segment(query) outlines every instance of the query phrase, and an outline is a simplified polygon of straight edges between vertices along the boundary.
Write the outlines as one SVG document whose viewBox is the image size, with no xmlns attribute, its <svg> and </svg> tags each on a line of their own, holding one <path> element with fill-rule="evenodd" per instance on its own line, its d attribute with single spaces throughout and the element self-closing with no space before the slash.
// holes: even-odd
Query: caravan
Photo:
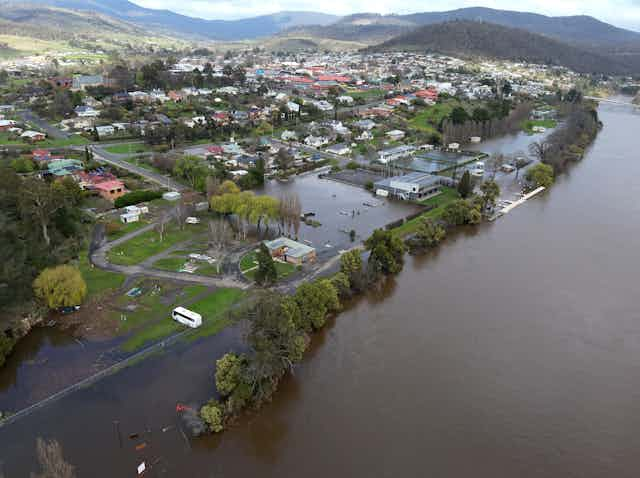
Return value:
<svg viewBox="0 0 640 478">
<path fill-rule="evenodd" d="M 172 315 L 173 320 L 192 328 L 199 328 L 202 324 L 202 316 L 195 312 L 189 310 L 182 307 L 178 307 L 173 310 Z"/>
</svg>

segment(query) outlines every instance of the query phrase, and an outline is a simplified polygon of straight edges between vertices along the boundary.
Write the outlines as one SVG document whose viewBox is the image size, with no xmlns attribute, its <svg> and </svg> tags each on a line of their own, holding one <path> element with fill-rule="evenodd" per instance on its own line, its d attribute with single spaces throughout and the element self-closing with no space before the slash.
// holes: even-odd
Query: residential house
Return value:
<svg viewBox="0 0 640 478">
<path fill-rule="evenodd" d="M 405 132 L 400 130 L 393 130 L 388 132 L 387 131 L 386 135 L 390 140 L 395 141 L 399 141 L 405 138 Z"/>
<path fill-rule="evenodd" d="M 124 195 L 126 191 L 124 184 L 119 180 L 112 180 L 98 183 L 94 185 L 94 189 L 105 199 L 109 201 L 114 202 L 118 198 Z"/>
<path fill-rule="evenodd" d="M 95 129 L 98 136 L 98 138 L 103 139 L 101 138 L 112 136 L 115 134 L 115 129 L 113 125 L 107 125 L 105 126 L 97 126 Z"/>
<path fill-rule="evenodd" d="M 46 135 L 47 134 L 39 132 L 29 130 L 24 132 L 19 136 L 22 138 L 28 141 L 33 143 L 36 142 L 43 141 L 46 139 Z"/>
<path fill-rule="evenodd" d="M 351 149 L 349 145 L 342 143 L 344 144 L 338 144 L 330 146 L 326 148 L 326 152 L 333 154 L 339 155 L 344 156 L 342 155 L 347 155 L 351 153 Z"/>
<path fill-rule="evenodd" d="M 73 78 L 72 85 L 71 89 L 76 90 L 84 90 L 88 87 L 95 87 L 104 85 L 104 79 L 102 75 L 75 75 Z"/>
<path fill-rule="evenodd" d="M 100 115 L 100 111 L 94 109 L 93 107 L 85 105 L 80 105 L 75 108 L 74 111 L 78 117 L 89 118 L 95 118 L 99 116 Z"/>
<path fill-rule="evenodd" d="M 329 143 L 329 142 L 328 138 L 321 136 L 320 137 L 314 136 L 310 136 L 306 137 L 304 141 L 306 145 L 311 147 L 318 148 L 325 145 Z"/>
<path fill-rule="evenodd" d="M 8 130 L 16 125 L 16 122 L 12 120 L 0 119 L 0 131 L 8 131 Z"/>
</svg>

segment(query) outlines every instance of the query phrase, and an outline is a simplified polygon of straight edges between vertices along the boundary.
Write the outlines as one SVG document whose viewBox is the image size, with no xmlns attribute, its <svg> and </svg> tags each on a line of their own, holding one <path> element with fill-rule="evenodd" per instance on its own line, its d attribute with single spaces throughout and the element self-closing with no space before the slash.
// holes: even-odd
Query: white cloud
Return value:
<svg viewBox="0 0 640 478">
<path fill-rule="evenodd" d="M 446 10 L 480 5 L 477 0 L 433 0 L 427 4 L 422 0 L 406 0 L 400 3 L 392 0 L 324 0 L 320 5 L 317 1 L 305 0 L 183 0 L 179 2 L 172 0 L 131 0 L 139 5 L 150 8 L 161 8 L 192 16 L 213 19 L 234 19 L 272 13 L 287 10 L 300 10 L 318 11 L 340 15 L 362 12 L 389 13 L 403 13 Z M 640 30 L 640 0 L 522 0 L 517 3 L 517 10 L 535 12 L 550 15 L 590 15 L 618 26 Z M 481 6 L 500 9 L 514 9 L 514 2 L 505 0 L 482 0 Z"/>
</svg>

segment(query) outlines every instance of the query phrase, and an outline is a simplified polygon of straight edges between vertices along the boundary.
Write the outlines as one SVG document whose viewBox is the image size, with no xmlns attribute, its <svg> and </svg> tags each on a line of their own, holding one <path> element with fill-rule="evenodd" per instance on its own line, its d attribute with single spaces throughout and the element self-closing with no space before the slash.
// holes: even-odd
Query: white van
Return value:
<svg viewBox="0 0 640 478">
<path fill-rule="evenodd" d="M 182 307 L 178 307 L 173 310 L 172 315 L 173 320 L 192 328 L 199 328 L 202 324 L 202 316 L 195 312 L 189 310 Z"/>
</svg>

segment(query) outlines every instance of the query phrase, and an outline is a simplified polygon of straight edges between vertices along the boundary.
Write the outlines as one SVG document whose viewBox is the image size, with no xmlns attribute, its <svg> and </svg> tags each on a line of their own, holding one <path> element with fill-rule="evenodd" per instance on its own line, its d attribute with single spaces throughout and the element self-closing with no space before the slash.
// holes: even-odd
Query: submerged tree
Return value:
<svg viewBox="0 0 640 478">
<path fill-rule="evenodd" d="M 54 440 L 47 441 L 39 437 L 37 440 L 36 450 L 38 462 L 40 466 L 41 473 L 31 473 L 31 478 L 76 478 L 75 468 L 64 460 L 62 448 L 58 441 Z"/>
</svg>

